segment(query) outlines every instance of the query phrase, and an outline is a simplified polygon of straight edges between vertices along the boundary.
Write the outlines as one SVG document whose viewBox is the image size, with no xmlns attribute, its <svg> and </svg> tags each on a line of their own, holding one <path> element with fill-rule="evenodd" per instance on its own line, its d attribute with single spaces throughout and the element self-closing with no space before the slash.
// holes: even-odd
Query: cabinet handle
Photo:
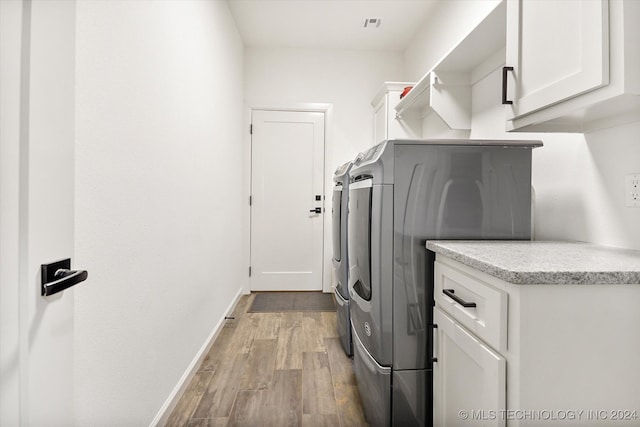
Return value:
<svg viewBox="0 0 640 427">
<path fill-rule="evenodd" d="M 436 329 L 438 328 L 438 324 L 434 324 L 433 323 L 431 332 L 432 354 L 432 360 L 431 358 L 432 363 L 437 363 L 438 361 L 438 350 L 436 347 L 437 340 L 439 339 Z"/>
<path fill-rule="evenodd" d="M 474 302 L 467 302 L 462 299 L 454 294 L 454 289 L 443 289 L 443 293 L 456 302 L 462 306 L 467 308 L 471 308 L 476 307 L 476 303 Z"/>
<path fill-rule="evenodd" d="M 513 71 L 515 67 L 508 66 L 504 66 L 502 70 L 502 104 L 505 105 L 512 105 L 514 101 L 507 100 L 507 75 L 509 71 Z"/>
</svg>

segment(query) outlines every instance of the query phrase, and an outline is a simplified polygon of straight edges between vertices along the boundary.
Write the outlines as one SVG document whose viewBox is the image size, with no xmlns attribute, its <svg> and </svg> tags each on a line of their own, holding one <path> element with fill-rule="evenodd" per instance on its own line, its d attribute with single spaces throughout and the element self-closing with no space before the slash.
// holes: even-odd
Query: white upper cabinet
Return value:
<svg viewBox="0 0 640 427">
<path fill-rule="evenodd" d="M 411 122 L 407 123 L 399 121 L 396 115 L 395 106 L 400 100 L 400 96 L 405 88 L 414 85 L 414 83 L 404 82 L 385 82 L 374 98 L 371 102 L 374 112 L 374 139 L 373 143 L 377 144 L 387 139 L 398 138 L 417 138 L 421 137 L 421 129 L 416 129 L 415 124 Z"/>
<path fill-rule="evenodd" d="M 506 67 L 503 73 L 503 102 L 507 100 L 507 130 L 580 132 L 640 120 L 640 60 L 637 55 L 640 50 L 640 3 L 636 0 L 508 0 L 507 5 Z"/>
<path fill-rule="evenodd" d="M 608 4 L 607 0 L 585 1 L 538 0 L 534 1 L 518 0 L 508 2 L 509 23 L 519 28 L 508 27 L 507 65 L 515 64 L 514 69 L 516 88 L 511 118 L 524 115 L 561 101 L 598 88 L 609 83 Z"/>
</svg>

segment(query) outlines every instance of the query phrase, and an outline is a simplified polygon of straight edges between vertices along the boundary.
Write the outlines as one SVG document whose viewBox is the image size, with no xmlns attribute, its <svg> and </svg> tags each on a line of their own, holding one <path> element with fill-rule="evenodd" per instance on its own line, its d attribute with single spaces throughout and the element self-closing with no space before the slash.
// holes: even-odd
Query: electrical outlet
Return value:
<svg viewBox="0 0 640 427">
<path fill-rule="evenodd" d="M 640 207 L 640 173 L 636 174 L 629 174 L 625 176 L 625 191 L 626 207 Z"/>
</svg>

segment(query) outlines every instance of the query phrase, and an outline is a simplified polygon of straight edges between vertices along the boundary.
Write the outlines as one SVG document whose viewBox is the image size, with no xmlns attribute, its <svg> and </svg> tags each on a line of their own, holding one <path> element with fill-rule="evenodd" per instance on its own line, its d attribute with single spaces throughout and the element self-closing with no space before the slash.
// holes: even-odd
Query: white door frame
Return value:
<svg viewBox="0 0 640 427">
<path fill-rule="evenodd" d="M 26 87 L 21 84 L 22 78 L 21 73 L 24 60 L 22 50 L 22 40 L 24 15 L 26 6 L 21 2 L 0 2 L 1 31 L 0 42 L 0 62 L 2 66 L 0 70 L 0 140 L 0 380 L 0 425 L 22 425 L 20 418 L 21 366 L 20 337 L 20 260 L 19 256 L 24 240 L 20 238 L 20 204 L 21 190 L 20 186 L 22 125 L 23 117 L 20 110 Z"/>
<path fill-rule="evenodd" d="M 75 60 L 75 0 L 20 0 L 13 2 L 2 2 L 2 115 L 0 193 L 2 208 L 0 224 L 1 283 L 0 300 L 1 319 L 0 342 L 1 380 L 0 425 L 72 425 L 74 398 L 73 351 L 74 289 L 47 297 L 40 296 L 40 264 L 73 257 L 74 245 L 74 229 Z"/>
<path fill-rule="evenodd" d="M 249 276 L 249 268 L 251 260 L 251 210 L 249 204 L 249 198 L 251 194 L 251 135 L 249 131 L 251 122 L 252 110 L 258 110 L 306 112 L 324 112 L 325 139 L 324 150 L 325 164 L 323 174 L 324 186 L 325 190 L 332 187 L 332 171 L 327 171 L 333 167 L 325 160 L 330 158 L 333 137 L 331 132 L 332 126 L 332 114 L 333 104 L 325 103 L 317 103 L 269 104 L 254 102 L 246 102 L 244 118 L 245 128 L 243 143 L 243 178 L 244 198 L 246 202 L 244 211 L 243 258 L 246 262 L 247 270 L 246 280 L 243 285 L 243 292 L 248 295 L 251 291 L 251 284 Z M 322 291 L 326 293 L 331 292 L 330 273 L 330 262 L 331 215 L 323 215 L 323 256 Z M 326 208 L 326 195 L 323 204 Z"/>
</svg>

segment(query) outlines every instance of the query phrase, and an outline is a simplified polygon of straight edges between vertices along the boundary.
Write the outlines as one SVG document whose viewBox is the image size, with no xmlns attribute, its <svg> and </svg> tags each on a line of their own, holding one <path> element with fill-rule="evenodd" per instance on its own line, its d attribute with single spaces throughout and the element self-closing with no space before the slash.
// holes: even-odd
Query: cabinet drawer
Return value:
<svg viewBox="0 0 640 427">
<path fill-rule="evenodd" d="M 435 267 L 434 298 L 437 306 L 474 334 L 498 351 L 504 351 L 507 347 L 507 324 L 508 296 L 506 292 L 495 288 L 471 275 L 472 269 L 467 272 L 465 266 L 458 268 L 447 262 L 435 261 Z M 465 308 L 464 303 L 476 304 Z"/>
</svg>

